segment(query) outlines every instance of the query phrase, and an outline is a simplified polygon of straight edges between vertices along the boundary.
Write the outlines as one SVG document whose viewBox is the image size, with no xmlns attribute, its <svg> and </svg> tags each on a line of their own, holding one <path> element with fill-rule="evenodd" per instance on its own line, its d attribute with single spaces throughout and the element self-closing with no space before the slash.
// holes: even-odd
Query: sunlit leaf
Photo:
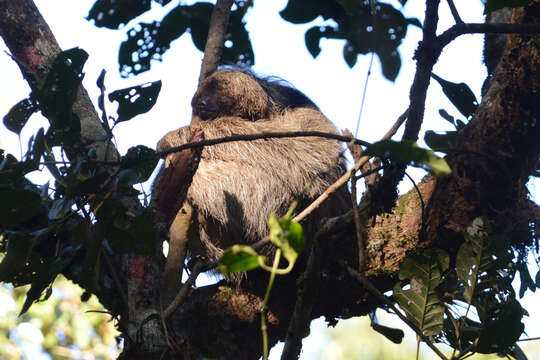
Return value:
<svg viewBox="0 0 540 360">
<path fill-rule="evenodd" d="M 422 149 L 415 142 L 407 141 L 397 142 L 390 140 L 385 140 L 374 143 L 366 149 L 365 153 L 372 156 L 377 156 L 382 158 L 389 159 L 395 162 L 405 164 L 410 164 L 414 166 L 423 168 L 432 172 L 437 176 L 448 175 L 451 171 L 446 161 L 436 156 L 432 150 Z"/>
<path fill-rule="evenodd" d="M 259 267 L 261 263 L 265 263 L 265 257 L 256 253 L 251 247 L 237 244 L 225 250 L 219 261 L 216 271 L 222 274 L 226 274 L 251 270 Z"/>
</svg>

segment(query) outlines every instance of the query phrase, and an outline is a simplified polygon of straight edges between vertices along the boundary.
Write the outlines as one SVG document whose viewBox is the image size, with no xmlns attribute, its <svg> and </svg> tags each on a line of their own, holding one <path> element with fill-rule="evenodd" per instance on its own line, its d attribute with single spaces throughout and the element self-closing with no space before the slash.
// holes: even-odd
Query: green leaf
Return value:
<svg viewBox="0 0 540 360">
<path fill-rule="evenodd" d="M 389 327 L 372 322 L 371 327 L 377 332 L 381 334 L 391 341 L 396 344 L 401 344 L 404 337 L 404 333 L 403 330 Z"/>
<path fill-rule="evenodd" d="M 305 239 L 301 225 L 299 223 L 290 221 L 290 216 L 288 216 L 278 219 L 276 215 L 272 213 L 269 218 L 268 222 L 270 230 L 270 239 L 272 243 L 282 250 L 283 255 L 290 264 L 294 264 L 299 255 L 303 249 L 305 243 Z"/>
<path fill-rule="evenodd" d="M 431 75 L 441 86 L 444 93 L 447 97 L 458 110 L 467 118 L 473 115 L 476 110 L 478 103 L 474 94 L 467 84 L 463 83 L 455 83 L 445 80 L 433 73 Z"/>
<path fill-rule="evenodd" d="M 484 14 L 487 14 L 500 9 L 505 8 L 512 8 L 521 7 L 526 5 L 532 2 L 532 0 L 487 0 L 485 5 Z"/>
<path fill-rule="evenodd" d="M 405 312 L 408 319 L 412 321 L 426 336 L 430 336 L 439 334 L 443 327 L 444 311 L 444 306 L 437 296 L 436 289 L 442 282 L 442 273 L 448 269 L 450 260 L 448 254 L 442 250 L 438 249 L 430 249 L 421 253 L 409 256 L 401 263 L 399 271 L 399 276 L 400 280 L 409 279 L 410 289 L 404 290 L 401 281 L 394 286 L 394 295 L 400 306 Z"/>
<path fill-rule="evenodd" d="M 464 235 L 466 240 L 459 248 L 456 260 L 456 272 L 463 285 L 463 297 L 465 301 L 476 306 L 481 319 L 486 319 L 492 312 L 496 311 L 501 301 L 497 299 L 497 292 L 505 293 L 509 291 L 513 292 L 511 285 L 513 274 L 508 267 L 513 258 L 513 252 L 507 247 L 505 239 L 499 238 L 491 234 L 491 227 L 487 219 L 478 216 L 467 229 Z"/>
<path fill-rule="evenodd" d="M 12 107 L 6 115 L 4 116 L 3 121 L 4 124 L 7 129 L 19 135 L 22 129 L 25 125 L 29 119 L 32 114 L 38 110 L 38 109 L 33 100 L 29 99 L 24 99 Z"/>
<path fill-rule="evenodd" d="M 237 244 L 225 250 L 219 261 L 216 272 L 223 274 L 227 274 L 237 272 L 248 271 L 259 267 L 261 263 L 265 263 L 265 257 L 256 253 L 251 247 L 244 245 L 239 245 Z"/>
<path fill-rule="evenodd" d="M 13 228 L 38 215 L 40 211 L 41 200 L 39 194 L 33 191 L 18 189 L 7 189 L 3 190 L 0 190 L 0 201 L 2 205 L 0 207 L 0 227 L 5 228 Z"/>
<path fill-rule="evenodd" d="M 157 100 L 158 95 L 161 89 L 161 82 L 159 79 L 158 81 L 146 83 L 141 85 L 131 87 L 114 91 L 108 95 L 110 102 L 117 101 L 119 105 L 117 110 L 118 118 L 114 121 L 117 123 L 129 120 L 138 115 L 147 112 L 153 107 Z"/>
<path fill-rule="evenodd" d="M 397 163 L 410 164 L 417 167 L 423 168 L 431 172 L 437 176 L 448 175 L 451 171 L 445 160 L 436 156 L 432 150 L 423 149 L 419 147 L 415 142 L 409 141 L 396 142 L 391 140 L 385 140 L 374 143 L 366 149 L 365 153 L 372 156 L 377 156 L 383 158 L 388 158 Z"/>
</svg>

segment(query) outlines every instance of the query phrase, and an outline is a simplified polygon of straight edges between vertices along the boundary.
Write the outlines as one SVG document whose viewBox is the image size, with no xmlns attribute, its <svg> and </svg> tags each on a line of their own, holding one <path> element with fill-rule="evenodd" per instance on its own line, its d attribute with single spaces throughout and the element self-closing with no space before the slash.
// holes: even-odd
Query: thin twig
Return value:
<svg viewBox="0 0 540 360">
<path fill-rule="evenodd" d="M 457 24 L 463 23 L 463 21 L 460 16 L 454 3 L 453 0 L 447 0 L 449 7 L 453 17 Z"/>
<path fill-rule="evenodd" d="M 412 183 L 418 195 L 421 205 L 421 212 L 422 224 L 426 223 L 425 222 L 425 204 L 421 193 L 416 183 L 412 177 L 406 172 L 405 173 L 405 174 L 409 179 Z"/>
<path fill-rule="evenodd" d="M 397 130 L 400 128 L 407 118 L 409 113 L 409 108 L 407 108 L 398 118 L 394 124 L 382 138 L 381 140 L 387 140 L 389 139 L 396 134 Z"/>
<path fill-rule="evenodd" d="M 182 303 L 188 292 L 195 283 L 198 276 L 203 272 L 205 272 L 214 268 L 217 266 L 217 262 L 197 262 L 192 271 L 188 279 L 184 284 L 174 299 L 171 303 L 165 310 L 163 313 L 163 317 L 166 318 L 170 317 L 174 312 Z"/>
<path fill-rule="evenodd" d="M 284 348 L 282 353 L 281 360 L 291 360 L 298 359 L 302 348 L 302 339 L 309 331 L 313 306 L 318 297 L 320 287 L 321 273 L 321 262 L 320 239 L 327 234 L 325 225 L 323 225 L 316 235 L 312 242 L 310 242 L 310 252 L 300 288 L 291 320 L 288 327 Z"/>
<path fill-rule="evenodd" d="M 374 295 L 381 301 L 394 311 L 399 318 L 413 330 L 414 330 L 419 337 L 443 360 L 449 360 L 431 341 L 428 337 L 424 335 L 422 331 L 404 315 L 399 311 L 393 303 L 386 297 L 364 276 L 349 266 L 344 265 L 351 276 L 352 276 L 362 283 L 365 288 Z"/>
<path fill-rule="evenodd" d="M 357 136 L 358 134 L 360 122 L 362 115 L 364 107 L 367 91 L 368 83 L 371 73 L 372 66 L 375 53 L 373 52 L 372 52 L 370 61 L 366 78 L 364 85 L 363 93 L 362 96 L 361 100 L 361 104 L 358 117 L 355 131 L 354 135 Z"/>
<path fill-rule="evenodd" d="M 436 47 L 442 50 L 442 48 L 461 35 L 478 33 L 489 34 L 528 34 L 532 35 L 536 34 L 540 34 L 540 24 L 517 24 L 495 23 L 463 23 L 459 24 L 456 24 L 437 37 Z"/>
<path fill-rule="evenodd" d="M 297 131 L 293 132 L 277 132 L 253 134 L 240 134 L 219 138 L 206 140 L 184 144 L 180 146 L 170 148 L 166 150 L 157 153 L 158 156 L 163 157 L 169 154 L 181 151 L 190 148 L 194 148 L 215 145 L 223 143 L 238 141 L 249 141 L 261 139 L 280 138 L 303 137 L 318 137 L 339 140 L 337 141 L 349 142 L 354 141 L 355 144 L 366 146 L 372 145 L 370 143 L 362 140 L 356 139 L 352 137 L 331 133 L 316 131 Z"/>
<path fill-rule="evenodd" d="M 357 239 L 358 253 L 358 262 L 359 260 L 358 270 L 360 274 L 364 274 L 365 270 L 365 255 L 364 251 L 365 247 L 364 240 L 364 235 L 362 229 L 366 224 L 362 224 L 360 217 L 360 213 L 358 204 L 357 191 L 357 180 L 353 173 L 351 176 L 351 197 L 356 234 Z"/>
</svg>

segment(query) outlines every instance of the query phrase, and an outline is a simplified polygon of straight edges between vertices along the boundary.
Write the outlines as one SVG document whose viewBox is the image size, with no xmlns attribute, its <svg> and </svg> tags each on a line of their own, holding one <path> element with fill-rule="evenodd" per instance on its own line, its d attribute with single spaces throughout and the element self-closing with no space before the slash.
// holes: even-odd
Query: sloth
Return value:
<svg viewBox="0 0 540 360">
<path fill-rule="evenodd" d="M 297 137 L 293 138 L 272 138 L 249 141 L 230 142 L 206 147 L 202 151 L 199 165 L 187 194 L 187 201 L 195 211 L 189 230 L 187 247 L 191 256 L 202 256 L 211 260 L 217 260 L 226 248 L 234 244 L 252 244 L 268 235 L 268 219 L 271 212 L 282 217 L 294 201 L 298 202 L 300 210 L 324 192 L 345 171 L 341 145 L 337 141 L 319 137 Z M 195 131 L 203 130 L 206 140 L 240 134 L 255 134 L 273 132 L 314 131 L 337 133 L 336 128 L 303 93 L 277 78 L 261 78 L 248 71 L 227 69 L 216 71 L 202 81 L 192 100 L 194 123 L 168 133 L 158 143 L 157 150 L 161 151 L 187 143 Z M 342 187 L 302 222 L 307 239 L 314 234 L 322 218 L 340 215 L 346 212 L 350 207 L 347 189 Z M 174 236 L 172 226 L 170 236 Z"/>
</svg>

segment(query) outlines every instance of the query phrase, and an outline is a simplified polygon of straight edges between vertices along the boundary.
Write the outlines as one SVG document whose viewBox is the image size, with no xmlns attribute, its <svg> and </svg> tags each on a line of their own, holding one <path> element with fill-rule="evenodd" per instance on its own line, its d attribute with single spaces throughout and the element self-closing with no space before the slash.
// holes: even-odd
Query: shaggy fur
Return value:
<svg viewBox="0 0 540 360">
<path fill-rule="evenodd" d="M 206 256 L 212 259 L 218 258 L 224 249 L 235 243 L 253 243 L 268 235 L 267 219 L 272 212 L 282 217 L 295 199 L 299 201 L 299 210 L 317 197 L 344 172 L 341 144 L 334 140 L 312 137 L 298 138 L 266 139 L 225 143 L 204 148 L 199 166 L 188 193 L 187 199 L 196 210 L 197 218 L 189 237 L 189 248 L 192 253 Z M 194 102 L 208 91 L 208 83 L 218 82 L 213 88 L 218 92 L 217 100 L 222 100 L 223 89 L 228 88 L 239 92 L 227 91 L 226 101 L 220 101 L 221 106 L 228 105 L 219 112 L 243 116 L 220 116 L 212 120 L 174 130 L 165 135 L 158 144 L 157 150 L 161 151 L 186 143 L 193 131 L 202 127 L 206 140 L 238 134 L 253 134 L 269 132 L 302 131 L 319 131 L 336 133 L 336 129 L 325 116 L 306 102 L 308 107 L 283 106 L 283 102 L 275 102 L 253 77 L 239 72 L 224 74 L 216 72 L 194 97 Z M 309 217 L 303 225 L 308 236 L 312 235 L 321 218 L 342 214 L 350 207 L 346 189 L 343 188 L 329 199 Z M 232 98 L 242 99 L 233 105 L 227 102 Z M 228 79 L 224 84 L 220 83 L 224 77 Z M 287 86 L 290 91 L 301 93 Z M 249 112 L 252 118 L 244 117 Z M 238 82 L 231 86 L 236 77 Z"/>
</svg>

